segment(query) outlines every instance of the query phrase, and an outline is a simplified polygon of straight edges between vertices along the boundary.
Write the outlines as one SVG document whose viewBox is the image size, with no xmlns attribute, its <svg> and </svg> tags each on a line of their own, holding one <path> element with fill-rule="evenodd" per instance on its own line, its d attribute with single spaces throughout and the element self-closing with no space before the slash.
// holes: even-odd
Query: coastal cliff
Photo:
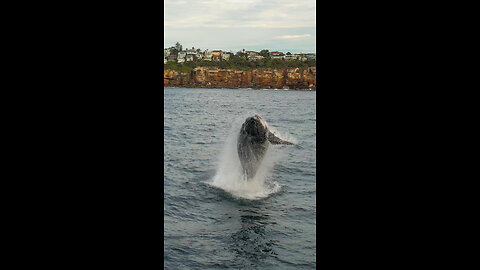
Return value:
<svg viewBox="0 0 480 270">
<path fill-rule="evenodd" d="M 231 69 L 222 69 L 215 67 L 197 67 L 189 72 L 184 72 L 173 70 L 164 70 L 164 87 L 171 87 L 209 88 L 243 88 L 266 89 L 309 89 L 316 90 L 316 67 L 302 68 L 291 68 L 279 69 L 259 68 L 246 71 Z"/>
</svg>

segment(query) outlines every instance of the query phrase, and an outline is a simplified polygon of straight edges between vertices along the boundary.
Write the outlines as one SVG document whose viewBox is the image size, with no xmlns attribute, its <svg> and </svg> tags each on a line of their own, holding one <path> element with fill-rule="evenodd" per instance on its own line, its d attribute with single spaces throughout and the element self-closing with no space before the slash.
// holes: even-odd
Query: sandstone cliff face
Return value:
<svg viewBox="0 0 480 270">
<path fill-rule="evenodd" d="M 214 67 L 198 67 L 190 72 L 180 72 L 173 70 L 164 70 L 164 87 L 181 87 L 204 88 L 244 88 L 267 89 L 316 89 L 316 67 L 302 69 L 300 68 L 276 69 L 254 69 L 249 71 L 245 71 L 229 69 L 222 69 Z"/>
</svg>

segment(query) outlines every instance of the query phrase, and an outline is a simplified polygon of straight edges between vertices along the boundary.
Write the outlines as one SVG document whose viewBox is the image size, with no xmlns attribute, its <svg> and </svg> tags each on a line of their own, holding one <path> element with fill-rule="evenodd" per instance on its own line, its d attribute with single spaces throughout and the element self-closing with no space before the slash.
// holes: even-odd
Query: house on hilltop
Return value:
<svg viewBox="0 0 480 270">
<path fill-rule="evenodd" d="M 295 53 L 294 56 L 297 60 L 304 61 L 308 60 L 307 59 L 304 55 L 303 53 Z"/>
<path fill-rule="evenodd" d="M 169 49 L 164 49 L 164 57 L 166 57 L 170 56 L 171 52 L 171 50 Z"/>
<path fill-rule="evenodd" d="M 223 52 L 223 50 L 221 56 L 222 60 L 228 61 L 231 55 L 231 53 L 229 52 Z"/>
<path fill-rule="evenodd" d="M 308 53 L 304 55 L 306 56 L 305 57 L 309 60 L 316 60 L 316 54 L 314 53 Z"/>
<path fill-rule="evenodd" d="M 284 59 L 284 54 L 281 52 L 277 51 L 274 51 L 270 52 L 270 57 L 273 59 Z"/>
<path fill-rule="evenodd" d="M 297 57 L 296 56 L 291 54 L 289 56 L 288 54 L 284 56 L 284 60 L 289 61 L 293 60 L 297 60 Z"/>
<path fill-rule="evenodd" d="M 247 56 L 247 60 L 251 61 L 260 60 L 258 59 L 263 59 L 264 57 L 259 54 L 259 52 L 252 51 L 248 51 L 246 52 Z"/>
<path fill-rule="evenodd" d="M 197 58 L 197 51 L 192 49 L 193 50 L 186 50 L 185 53 L 185 61 L 195 61 Z"/>
<path fill-rule="evenodd" d="M 216 61 L 220 61 L 222 58 L 222 51 L 220 50 L 216 50 L 212 51 L 212 60 Z"/>
<path fill-rule="evenodd" d="M 180 63 L 181 63 L 185 62 L 186 58 L 186 51 L 181 51 L 179 52 L 178 53 L 177 58 L 177 62 Z"/>
<path fill-rule="evenodd" d="M 203 54 L 204 56 L 203 55 L 203 60 L 207 61 L 211 61 L 212 59 L 212 52 L 207 50 L 205 50 Z"/>
</svg>

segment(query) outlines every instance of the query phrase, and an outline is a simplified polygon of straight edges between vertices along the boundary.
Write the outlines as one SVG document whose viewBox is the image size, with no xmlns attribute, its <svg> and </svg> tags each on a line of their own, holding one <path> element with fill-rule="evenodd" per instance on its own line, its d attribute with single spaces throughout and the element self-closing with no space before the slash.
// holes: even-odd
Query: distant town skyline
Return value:
<svg viewBox="0 0 480 270">
<path fill-rule="evenodd" d="M 316 52 L 316 43 L 315 0 L 298 0 L 294 2 L 282 0 L 189 0 L 164 0 L 164 48 L 173 47 L 177 41 L 185 48 L 195 47 L 204 50 L 220 50 L 236 52 L 244 49 L 258 51 L 265 49 L 272 51 L 277 51 L 296 53 Z"/>
</svg>

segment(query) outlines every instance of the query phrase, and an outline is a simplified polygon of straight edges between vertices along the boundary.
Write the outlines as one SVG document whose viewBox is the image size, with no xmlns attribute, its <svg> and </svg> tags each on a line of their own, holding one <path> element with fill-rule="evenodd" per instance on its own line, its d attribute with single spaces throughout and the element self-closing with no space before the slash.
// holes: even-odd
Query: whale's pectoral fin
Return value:
<svg viewBox="0 0 480 270">
<path fill-rule="evenodd" d="M 279 144 L 290 145 L 294 145 L 294 143 L 283 140 L 275 136 L 273 133 L 269 132 L 268 136 L 267 137 L 268 141 L 273 144 Z"/>
</svg>

